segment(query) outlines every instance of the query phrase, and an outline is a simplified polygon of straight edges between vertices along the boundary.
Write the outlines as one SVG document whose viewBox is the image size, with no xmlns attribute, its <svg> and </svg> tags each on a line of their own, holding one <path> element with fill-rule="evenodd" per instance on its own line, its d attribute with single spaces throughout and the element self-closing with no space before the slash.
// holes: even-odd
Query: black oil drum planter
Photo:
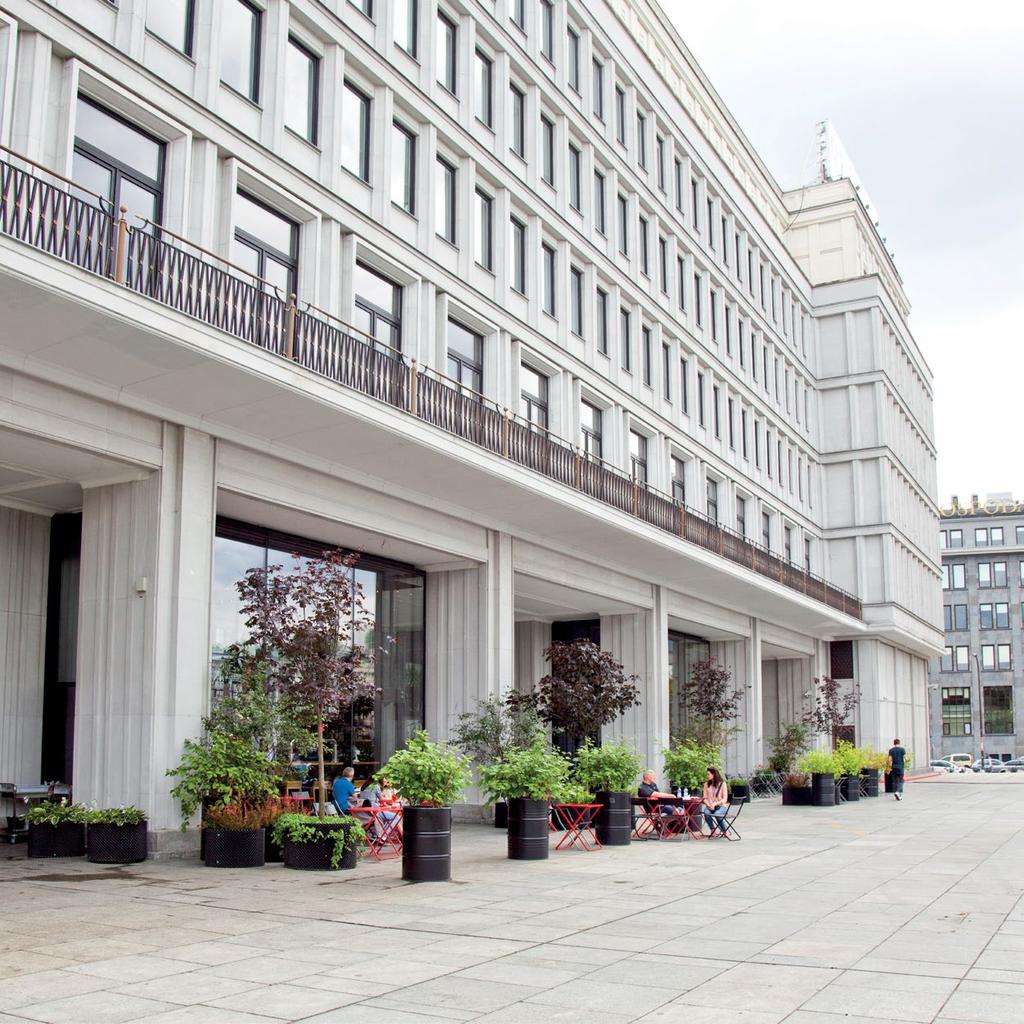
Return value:
<svg viewBox="0 0 1024 1024">
<path fill-rule="evenodd" d="M 750 802 L 750 785 L 746 782 L 729 782 L 728 789 L 732 802 L 739 803 L 743 803 Z"/>
<path fill-rule="evenodd" d="M 867 797 L 879 797 L 879 770 L 876 768 L 864 768 L 861 773 L 861 777 L 863 781 L 863 794 Z"/>
<path fill-rule="evenodd" d="M 87 827 L 86 847 L 87 859 L 92 863 L 115 864 L 127 864 L 145 861 L 148 855 L 148 823 L 143 821 L 136 824 L 89 823 Z"/>
<path fill-rule="evenodd" d="M 333 861 L 337 839 L 332 833 L 344 831 L 343 850 L 337 868 L 344 870 L 355 869 L 357 862 L 359 848 L 349 833 L 355 823 L 353 819 L 340 817 L 322 821 L 314 818 L 307 818 L 302 823 L 302 827 L 311 827 L 318 833 L 316 838 L 300 841 L 292 838 L 285 831 L 283 845 L 283 862 L 285 867 L 297 870 L 314 870 L 325 871 L 334 869 Z"/>
<path fill-rule="evenodd" d="M 85 856 L 85 826 L 83 822 L 65 821 L 55 824 L 30 822 L 28 829 L 28 838 L 27 857 L 32 858 L 70 858 Z"/>
<path fill-rule="evenodd" d="M 494 806 L 494 826 L 498 829 L 507 829 L 509 818 L 509 809 L 507 801 L 498 801 Z"/>
<path fill-rule="evenodd" d="M 811 805 L 819 807 L 835 805 L 835 776 L 830 773 L 811 773 Z"/>
<path fill-rule="evenodd" d="M 841 781 L 843 786 L 843 794 L 848 802 L 860 800 L 860 778 L 858 774 L 857 776 L 843 776 Z"/>
<path fill-rule="evenodd" d="M 547 859 L 549 855 L 549 824 L 550 806 L 548 801 L 524 798 L 509 799 L 508 840 L 508 858 L 519 860 L 536 860 Z"/>
<path fill-rule="evenodd" d="M 632 828 L 632 805 L 630 793 L 623 791 L 598 791 L 595 795 L 594 802 L 602 805 L 597 815 L 597 826 L 596 830 L 598 839 L 603 846 L 622 846 L 630 844 Z"/>
<path fill-rule="evenodd" d="M 782 804 L 785 806 L 810 806 L 812 801 L 812 790 L 810 786 L 796 786 L 784 785 L 782 789 Z"/>
<path fill-rule="evenodd" d="M 449 881 L 451 876 L 451 807 L 409 806 L 403 810 L 403 837 L 402 880 L 416 882 Z"/>
<path fill-rule="evenodd" d="M 206 867 L 237 868 L 263 867 L 265 862 L 266 830 L 262 828 L 251 830 L 234 830 L 213 828 L 204 829 L 205 841 L 204 860 Z"/>
</svg>

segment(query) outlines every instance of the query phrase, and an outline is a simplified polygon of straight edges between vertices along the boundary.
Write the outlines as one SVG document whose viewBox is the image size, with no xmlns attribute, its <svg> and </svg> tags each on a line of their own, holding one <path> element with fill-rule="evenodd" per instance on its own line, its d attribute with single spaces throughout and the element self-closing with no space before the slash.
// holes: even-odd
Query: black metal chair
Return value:
<svg viewBox="0 0 1024 1024">
<path fill-rule="evenodd" d="M 717 834 L 722 838 L 732 841 L 740 841 L 742 837 L 735 825 L 736 821 L 740 815 L 746 801 L 735 801 L 730 798 L 727 812 L 720 820 L 720 824 L 713 827 L 708 838 L 714 838 Z"/>
</svg>

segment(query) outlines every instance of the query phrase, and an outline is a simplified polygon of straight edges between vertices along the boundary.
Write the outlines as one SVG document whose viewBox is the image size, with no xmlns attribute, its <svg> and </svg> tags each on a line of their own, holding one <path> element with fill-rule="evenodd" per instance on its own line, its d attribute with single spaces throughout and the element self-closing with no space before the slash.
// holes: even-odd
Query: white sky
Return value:
<svg viewBox="0 0 1024 1024">
<path fill-rule="evenodd" d="M 687 45 L 770 170 L 785 189 L 813 180 L 814 123 L 830 118 L 873 201 L 912 307 L 910 327 L 934 375 L 939 501 L 944 504 L 950 495 L 1010 491 L 1024 499 L 1024 458 L 1017 432 L 1024 388 L 1024 119 L 1024 4 L 979 0 L 966 5 L 939 0 L 861 0 L 856 4 L 827 4 L 817 0 L 711 0 L 661 0 Z"/>
</svg>

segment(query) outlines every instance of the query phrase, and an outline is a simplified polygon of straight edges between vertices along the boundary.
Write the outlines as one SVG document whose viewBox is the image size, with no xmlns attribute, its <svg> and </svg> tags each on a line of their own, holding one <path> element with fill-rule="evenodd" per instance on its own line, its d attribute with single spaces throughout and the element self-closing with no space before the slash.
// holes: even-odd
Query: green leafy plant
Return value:
<svg viewBox="0 0 1024 1024">
<path fill-rule="evenodd" d="M 839 740 L 833 753 L 833 758 L 839 776 L 858 777 L 864 764 L 862 751 L 847 741 Z"/>
<path fill-rule="evenodd" d="M 665 772 L 673 787 L 700 791 L 705 781 L 708 767 L 717 765 L 720 758 L 720 747 L 714 743 L 699 743 L 694 740 L 684 740 L 675 744 L 671 749 L 663 751 Z"/>
<path fill-rule="evenodd" d="M 354 818 L 328 818 L 329 823 L 350 822 L 349 827 L 323 827 L 323 820 L 311 815 L 287 813 L 277 818 L 272 830 L 272 840 L 279 848 L 283 848 L 286 839 L 298 844 L 307 844 L 326 839 L 332 843 L 330 865 L 331 869 L 338 869 L 343 854 L 347 848 L 360 846 L 366 842 L 366 833 L 362 824 Z"/>
<path fill-rule="evenodd" d="M 481 768 L 480 775 L 481 785 L 489 803 L 507 799 L 524 798 L 536 800 L 545 800 L 557 794 L 569 779 L 570 765 L 564 756 L 550 749 L 544 734 L 537 734 L 527 748 L 511 748 L 498 760 Z"/>
<path fill-rule="evenodd" d="M 136 826 L 148 820 L 147 812 L 132 806 L 121 806 L 109 808 L 91 808 L 86 811 L 85 818 L 87 824 L 95 825 Z"/>
<path fill-rule="evenodd" d="M 492 696 L 478 702 L 475 711 L 460 714 L 452 733 L 452 742 L 477 765 L 486 765 L 500 760 L 510 749 L 529 747 L 534 735 L 542 729 L 536 708 L 531 700 L 525 700 L 514 691 L 501 696 Z"/>
<path fill-rule="evenodd" d="M 439 807 L 450 806 L 461 799 L 471 777 L 469 758 L 454 751 L 447 744 L 432 742 L 426 730 L 419 730 L 407 742 L 405 747 L 395 752 L 374 777 L 377 782 L 387 781 L 412 805 L 422 805 Z"/>
<path fill-rule="evenodd" d="M 576 757 L 576 780 L 592 792 L 621 792 L 634 790 L 641 767 L 641 760 L 635 749 L 624 743 L 608 743 L 598 746 L 588 741 L 578 751 Z"/>
<path fill-rule="evenodd" d="M 82 805 L 70 803 L 63 799 L 59 801 L 48 801 L 37 804 L 28 809 L 24 818 L 31 824 L 48 824 L 54 826 L 65 823 L 81 823 L 86 820 L 87 808 Z"/>
<path fill-rule="evenodd" d="M 810 784 L 810 779 L 808 774 L 801 772 L 790 772 L 785 775 L 783 781 L 785 787 L 792 788 L 807 788 Z"/>
<path fill-rule="evenodd" d="M 877 769 L 875 770 L 884 771 L 888 763 L 888 757 L 887 753 L 880 752 L 869 746 L 860 748 L 864 768 Z"/>
<path fill-rule="evenodd" d="M 834 775 L 838 774 L 837 768 L 832 752 L 813 750 L 804 753 L 800 758 L 797 766 L 799 771 L 808 774 L 829 774 Z"/>
<path fill-rule="evenodd" d="M 206 828 L 227 831 L 254 831 L 264 826 L 264 810 L 262 805 L 254 806 L 248 806 L 244 804 L 231 804 L 208 807 L 204 814 L 203 823 Z"/>
<path fill-rule="evenodd" d="M 594 802 L 594 794 L 586 787 L 577 781 L 570 779 L 554 795 L 558 803 L 567 804 L 586 804 Z"/>
<path fill-rule="evenodd" d="M 259 801 L 278 792 L 278 775 L 274 765 L 265 754 L 254 748 L 247 739 L 219 732 L 208 733 L 199 743 L 186 739 L 181 764 L 165 773 L 179 779 L 170 792 L 179 802 L 182 814 L 182 830 L 186 829 L 189 820 L 206 799 L 219 807 L 246 802 Z"/>
<path fill-rule="evenodd" d="M 737 776 L 738 777 L 732 777 L 728 779 L 728 784 L 730 787 L 737 786 L 749 786 L 749 781 L 745 778 Z"/>
<path fill-rule="evenodd" d="M 781 727 L 780 734 L 770 741 L 771 754 L 769 760 L 769 768 L 773 771 L 781 773 L 792 772 L 800 755 L 809 749 L 811 742 L 811 727 L 806 721 L 788 723 Z"/>
</svg>

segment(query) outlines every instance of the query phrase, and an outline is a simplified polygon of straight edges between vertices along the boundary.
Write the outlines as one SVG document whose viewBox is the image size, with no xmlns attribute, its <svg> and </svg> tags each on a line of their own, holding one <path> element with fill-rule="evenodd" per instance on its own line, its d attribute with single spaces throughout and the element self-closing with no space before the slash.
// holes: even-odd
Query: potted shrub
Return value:
<svg viewBox="0 0 1024 1024">
<path fill-rule="evenodd" d="M 549 820 L 551 799 L 568 780 L 570 765 L 562 754 L 551 750 L 543 734 L 537 733 L 526 749 L 509 749 L 501 759 L 482 768 L 480 772 L 481 784 L 489 802 L 506 799 L 509 808 L 507 849 L 509 859 L 537 860 L 547 858 L 549 853 Z"/>
<path fill-rule="evenodd" d="M 552 824 L 557 831 L 564 831 L 568 826 L 568 811 L 564 812 L 560 810 L 561 806 L 567 804 L 590 804 L 595 803 L 594 794 L 583 785 L 574 779 L 570 779 L 559 790 L 555 796 L 552 812 Z"/>
<path fill-rule="evenodd" d="M 460 713 L 452 734 L 452 742 L 479 767 L 499 762 L 509 750 L 527 747 L 541 726 L 534 702 L 511 690 L 503 696 L 493 696 L 478 702 L 475 711 Z M 508 820 L 508 805 L 503 799 L 494 804 L 494 823 L 496 828 L 506 828 Z"/>
<path fill-rule="evenodd" d="M 702 791 L 708 767 L 719 764 L 721 750 L 715 743 L 702 743 L 691 739 L 678 742 L 670 749 L 663 751 L 665 771 L 673 789 L 685 789 L 698 796 Z"/>
<path fill-rule="evenodd" d="M 851 743 L 841 740 L 837 742 L 833 757 L 840 779 L 841 790 L 847 801 L 857 801 L 860 797 L 860 777 L 863 764 L 863 753 Z"/>
<path fill-rule="evenodd" d="M 322 820 L 315 816 L 290 812 L 279 815 L 273 826 L 273 840 L 283 851 L 284 867 L 300 870 L 339 870 L 353 869 L 357 866 L 359 848 L 366 840 L 365 829 L 359 821 L 350 816 L 335 816 Z"/>
<path fill-rule="evenodd" d="M 612 743 L 596 746 L 588 741 L 577 751 L 576 780 L 594 795 L 594 802 L 602 805 L 597 817 L 597 836 L 602 845 L 627 845 L 631 842 L 632 822 L 632 798 L 641 768 L 640 758 L 635 750 L 624 743 Z"/>
<path fill-rule="evenodd" d="M 783 775 L 795 772 L 797 761 L 801 754 L 807 751 L 811 744 L 811 728 L 809 723 L 802 721 L 782 724 L 778 735 L 769 742 L 771 752 L 768 763 L 769 770 Z"/>
<path fill-rule="evenodd" d="M 863 762 L 863 766 L 861 770 L 861 776 L 863 780 L 863 792 L 866 797 L 878 797 L 880 776 L 887 766 L 888 760 L 888 755 L 877 751 L 870 747 L 863 747 L 861 751 Z"/>
<path fill-rule="evenodd" d="M 802 755 L 798 762 L 798 768 L 800 772 L 811 775 L 811 806 L 835 806 L 835 778 L 836 768 L 832 753 L 824 751 L 809 751 Z"/>
<path fill-rule="evenodd" d="M 205 837 L 204 862 L 207 867 L 244 868 L 264 866 L 265 860 L 265 831 L 262 824 L 263 818 L 262 807 L 252 807 L 242 803 L 211 806 L 205 811 L 203 824 Z"/>
<path fill-rule="evenodd" d="M 742 777 L 733 777 L 728 780 L 728 789 L 731 799 L 736 802 L 750 802 L 750 787 L 747 779 Z"/>
<path fill-rule="evenodd" d="M 810 806 L 812 793 L 809 775 L 799 772 L 789 772 L 784 775 L 782 794 L 782 802 L 784 806 Z"/>
<path fill-rule="evenodd" d="M 86 847 L 87 859 L 92 863 L 125 864 L 146 861 L 148 854 L 148 827 L 146 811 L 130 806 L 91 809 L 86 812 Z"/>
<path fill-rule="evenodd" d="M 461 798 L 471 778 L 469 759 L 449 748 L 446 744 L 432 742 L 426 730 L 420 730 L 407 742 L 405 747 L 395 752 L 375 777 L 378 782 L 386 778 L 408 805 L 403 809 L 403 841 L 402 878 L 407 881 L 449 881 L 451 871 L 451 805 Z"/>
<path fill-rule="evenodd" d="M 80 857 L 85 855 L 85 807 L 62 800 L 44 802 L 31 807 L 26 813 L 25 817 L 28 824 L 28 838 L 27 857 L 32 858 Z"/>
</svg>

